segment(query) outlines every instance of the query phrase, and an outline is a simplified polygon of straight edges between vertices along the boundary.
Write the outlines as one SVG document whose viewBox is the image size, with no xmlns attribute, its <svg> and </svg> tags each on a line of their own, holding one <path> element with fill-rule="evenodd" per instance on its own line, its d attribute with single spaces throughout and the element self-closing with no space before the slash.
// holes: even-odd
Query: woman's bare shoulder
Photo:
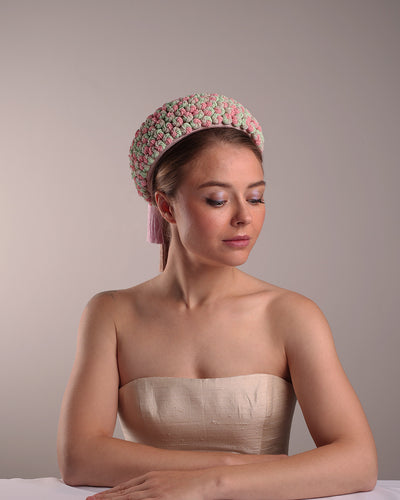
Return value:
<svg viewBox="0 0 400 500">
<path fill-rule="evenodd" d="M 135 311 L 141 311 L 146 308 L 146 304 L 151 303 L 151 299 L 155 294 L 155 287 L 154 278 L 145 282 L 123 289 L 117 289 L 102 291 L 97 293 L 91 297 L 86 306 L 85 310 L 96 315 L 105 316 L 112 316 L 115 321 L 128 317 L 132 318 L 132 314 L 135 314 Z"/>
<path fill-rule="evenodd" d="M 271 302 L 271 308 L 279 313 L 283 313 L 295 316 L 299 314 L 310 314 L 313 310 L 315 311 L 319 310 L 317 304 L 310 298 L 296 291 L 291 290 L 279 287 L 272 287 L 274 298 Z"/>
<path fill-rule="evenodd" d="M 130 302 L 133 300 L 137 300 L 144 296 L 146 296 L 151 293 L 152 289 L 154 289 L 155 278 L 149 280 L 127 288 L 121 289 L 116 289 L 101 291 L 92 296 L 90 300 L 89 299 L 89 304 L 101 305 L 123 303 L 127 301 Z"/>
<path fill-rule="evenodd" d="M 248 287 L 256 294 L 260 294 L 263 298 L 267 298 L 268 305 L 273 308 L 285 308 L 292 309 L 295 307 L 301 307 L 302 305 L 313 301 L 305 296 L 295 291 L 290 290 L 274 284 L 254 277 L 250 275 L 244 274 L 244 281 L 248 283 Z"/>
<path fill-rule="evenodd" d="M 319 341 L 325 338 L 327 342 L 332 342 L 332 334 L 327 319 L 317 304 L 310 298 L 298 292 L 278 287 L 273 289 L 272 296 L 267 304 L 268 322 L 287 347 L 289 345 L 298 345 L 298 342 Z"/>
<path fill-rule="evenodd" d="M 269 318 L 275 323 L 275 326 L 291 326 L 295 323 L 298 324 L 312 321 L 318 318 L 324 318 L 323 314 L 317 304 L 310 298 L 296 291 L 290 290 L 248 275 L 249 281 L 249 288 L 253 290 L 253 295 L 259 299 L 265 307 Z"/>
</svg>

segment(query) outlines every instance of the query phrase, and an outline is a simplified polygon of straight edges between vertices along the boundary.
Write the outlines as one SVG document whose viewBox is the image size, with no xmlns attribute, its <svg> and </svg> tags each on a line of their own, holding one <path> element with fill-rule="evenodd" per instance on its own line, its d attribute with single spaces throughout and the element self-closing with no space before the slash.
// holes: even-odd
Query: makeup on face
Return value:
<svg viewBox="0 0 400 500">
<path fill-rule="evenodd" d="M 210 181 L 199 186 L 198 190 L 215 187 L 224 187 L 225 189 L 220 191 L 210 192 L 205 194 L 205 200 L 211 207 L 222 207 L 230 200 L 234 191 L 234 187 L 229 184 L 216 181 Z M 263 196 L 264 192 L 265 181 L 258 181 L 247 186 L 246 191 L 251 188 L 255 190 L 250 193 L 245 193 L 244 197 L 248 203 L 253 205 L 264 204 Z M 254 188 L 260 187 L 262 189 L 254 189 Z"/>
<path fill-rule="evenodd" d="M 228 145 L 219 145 L 205 150 L 187 172 L 173 201 L 175 217 L 175 231 L 181 247 L 192 256 L 209 263 L 232 266 L 242 265 L 246 260 L 257 239 L 263 224 L 265 212 L 263 199 L 265 187 L 262 165 L 253 153 L 245 148 Z"/>
<path fill-rule="evenodd" d="M 243 236 L 237 236 L 231 239 L 223 240 L 224 244 L 225 244 L 230 247 L 235 248 L 246 248 L 250 243 L 251 238 L 250 237 L 246 235 L 241 235 Z"/>
</svg>

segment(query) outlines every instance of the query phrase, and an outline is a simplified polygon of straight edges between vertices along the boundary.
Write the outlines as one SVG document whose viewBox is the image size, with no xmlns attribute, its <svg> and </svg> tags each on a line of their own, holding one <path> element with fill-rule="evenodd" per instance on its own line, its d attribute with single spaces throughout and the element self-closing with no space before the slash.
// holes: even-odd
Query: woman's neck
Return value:
<svg viewBox="0 0 400 500">
<path fill-rule="evenodd" d="M 189 259 L 175 258 L 170 254 L 165 271 L 158 277 L 164 289 L 169 295 L 173 297 L 187 309 L 193 309 L 202 305 L 209 304 L 232 294 L 238 283 L 239 276 L 243 273 L 234 267 L 226 266 L 216 266 L 194 262 L 190 262 Z"/>
</svg>

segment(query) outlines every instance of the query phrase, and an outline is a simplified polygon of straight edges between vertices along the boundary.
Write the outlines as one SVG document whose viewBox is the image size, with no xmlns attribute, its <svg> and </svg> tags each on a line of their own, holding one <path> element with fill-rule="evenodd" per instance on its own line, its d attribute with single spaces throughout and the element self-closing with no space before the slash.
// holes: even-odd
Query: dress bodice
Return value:
<svg viewBox="0 0 400 500">
<path fill-rule="evenodd" d="M 119 415 L 125 439 L 167 449 L 224 451 L 257 454 L 274 454 L 287 453 L 290 429 L 296 398 L 291 384 L 278 376 L 267 374 L 255 374 L 231 377 L 201 379 L 166 377 L 147 377 L 133 380 L 119 389 Z"/>
</svg>

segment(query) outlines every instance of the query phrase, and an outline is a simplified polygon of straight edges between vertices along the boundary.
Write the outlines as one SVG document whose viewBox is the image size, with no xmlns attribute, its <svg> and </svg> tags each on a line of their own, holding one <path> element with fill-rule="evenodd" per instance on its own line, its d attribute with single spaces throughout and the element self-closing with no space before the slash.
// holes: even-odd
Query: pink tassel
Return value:
<svg viewBox="0 0 400 500">
<path fill-rule="evenodd" d="M 147 242 L 152 243 L 162 244 L 164 240 L 163 239 L 163 232 L 162 227 L 163 223 L 163 219 L 157 207 L 149 203 L 148 208 L 148 217 L 147 238 Z"/>
</svg>

